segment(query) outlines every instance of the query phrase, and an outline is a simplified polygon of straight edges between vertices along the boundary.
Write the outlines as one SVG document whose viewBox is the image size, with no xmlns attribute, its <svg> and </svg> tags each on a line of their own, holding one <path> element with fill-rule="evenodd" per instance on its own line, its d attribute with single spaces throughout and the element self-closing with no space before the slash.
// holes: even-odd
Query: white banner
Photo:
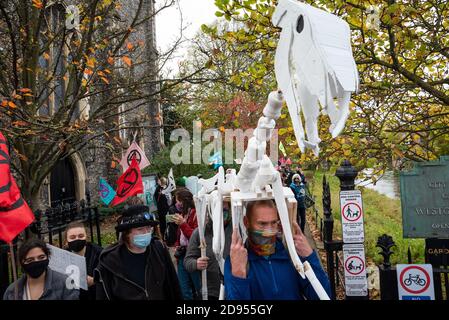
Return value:
<svg viewBox="0 0 449 320">
<path fill-rule="evenodd" d="M 51 251 L 51 254 L 49 260 L 49 267 L 53 270 L 69 277 L 66 284 L 69 289 L 77 289 L 81 288 L 85 290 L 89 289 L 88 288 L 87 281 L 86 258 L 75 253 L 70 252 L 51 245 L 48 245 Z"/>
</svg>

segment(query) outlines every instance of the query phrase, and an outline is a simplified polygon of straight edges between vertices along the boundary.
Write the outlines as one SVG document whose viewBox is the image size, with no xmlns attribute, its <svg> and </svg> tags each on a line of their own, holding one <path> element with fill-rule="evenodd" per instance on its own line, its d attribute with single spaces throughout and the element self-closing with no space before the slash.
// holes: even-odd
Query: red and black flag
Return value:
<svg viewBox="0 0 449 320">
<path fill-rule="evenodd" d="M 20 191 L 10 170 L 10 158 L 6 140 L 3 134 L 0 131 L 0 240 L 10 243 L 13 239 L 29 225 L 34 221 L 34 214 L 21 196 Z"/>
<path fill-rule="evenodd" d="M 110 205 L 115 206 L 125 201 L 129 197 L 139 194 L 143 193 L 143 185 L 140 168 L 138 163 L 135 157 L 133 157 L 131 163 L 131 164 L 128 168 L 118 180 L 116 194 Z"/>
</svg>

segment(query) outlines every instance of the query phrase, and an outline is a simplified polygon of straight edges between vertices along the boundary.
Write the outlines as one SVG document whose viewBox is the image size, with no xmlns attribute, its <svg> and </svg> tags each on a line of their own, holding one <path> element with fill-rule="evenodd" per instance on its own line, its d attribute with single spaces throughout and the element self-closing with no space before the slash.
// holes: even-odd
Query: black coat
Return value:
<svg viewBox="0 0 449 320">
<path fill-rule="evenodd" d="M 166 228 L 166 214 L 168 213 L 169 209 L 168 199 L 167 199 L 166 195 L 162 193 L 163 188 L 159 185 L 157 185 L 156 188 L 154 195 L 153 195 L 157 208 L 159 223 L 160 230 L 162 235 L 164 235 Z"/>
<path fill-rule="evenodd" d="M 86 245 L 86 250 L 85 254 L 86 262 L 87 275 L 93 277 L 94 275 L 94 270 L 97 266 L 99 262 L 99 258 L 103 248 L 93 243 L 88 242 Z M 87 291 L 80 289 L 80 300 L 96 300 L 96 284 L 92 285 L 94 286 L 89 287 Z"/>
<path fill-rule="evenodd" d="M 124 275 L 120 253 L 120 248 L 126 244 L 119 243 L 104 249 L 100 257 L 100 261 L 98 266 L 95 270 L 95 281 L 97 285 L 97 300 L 181 300 L 182 297 L 177 275 L 172 260 L 166 247 L 158 240 L 153 239 L 148 247 L 148 254 L 145 280 L 146 278 L 145 289 L 130 280 Z"/>
<path fill-rule="evenodd" d="M 156 203 L 157 209 L 159 214 L 165 215 L 168 212 L 169 208 L 168 200 L 165 194 L 162 193 L 163 188 L 159 185 L 157 185 L 155 191 L 154 196 L 154 200 Z"/>
</svg>

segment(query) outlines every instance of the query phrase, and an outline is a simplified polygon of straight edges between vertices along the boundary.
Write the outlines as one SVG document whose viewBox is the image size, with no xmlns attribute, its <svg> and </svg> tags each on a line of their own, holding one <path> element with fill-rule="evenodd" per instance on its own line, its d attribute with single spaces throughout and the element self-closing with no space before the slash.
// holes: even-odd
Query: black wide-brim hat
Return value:
<svg viewBox="0 0 449 320">
<path fill-rule="evenodd" d="M 118 224 L 115 229 L 120 232 L 134 228 L 146 226 L 154 226 L 160 223 L 156 218 L 155 214 L 150 212 L 149 207 L 144 205 L 135 205 L 129 207 L 123 211 L 121 219 L 120 218 Z"/>
</svg>

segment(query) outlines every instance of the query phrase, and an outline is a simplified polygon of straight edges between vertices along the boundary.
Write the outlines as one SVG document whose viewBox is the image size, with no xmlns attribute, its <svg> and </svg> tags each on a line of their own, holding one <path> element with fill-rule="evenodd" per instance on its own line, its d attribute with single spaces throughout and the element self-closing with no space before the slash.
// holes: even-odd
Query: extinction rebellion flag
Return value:
<svg viewBox="0 0 449 320">
<path fill-rule="evenodd" d="M 99 195 L 101 200 L 107 205 L 109 205 L 114 198 L 116 194 L 116 193 L 113 189 L 107 182 L 105 179 L 101 178 L 100 177 L 99 184 Z"/>
<path fill-rule="evenodd" d="M 2 133 L 0 131 L 0 239 L 8 243 L 9 243 L 34 220 L 34 214 L 21 196 L 20 191 L 10 170 L 10 158 L 6 140 Z"/>
<path fill-rule="evenodd" d="M 125 201 L 129 197 L 139 194 L 143 193 L 143 184 L 140 170 L 139 165 L 135 157 L 133 157 L 131 163 L 131 164 L 128 168 L 118 180 L 116 194 L 114 198 L 111 203 L 111 206 L 115 206 Z"/>
<path fill-rule="evenodd" d="M 135 141 L 134 141 L 127 150 L 120 162 L 121 165 L 123 169 L 123 171 L 126 171 L 131 164 L 131 161 L 133 157 L 135 157 L 139 166 L 140 170 L 142 170 L 151 164 L 143 151 Z"/>
</svg>

